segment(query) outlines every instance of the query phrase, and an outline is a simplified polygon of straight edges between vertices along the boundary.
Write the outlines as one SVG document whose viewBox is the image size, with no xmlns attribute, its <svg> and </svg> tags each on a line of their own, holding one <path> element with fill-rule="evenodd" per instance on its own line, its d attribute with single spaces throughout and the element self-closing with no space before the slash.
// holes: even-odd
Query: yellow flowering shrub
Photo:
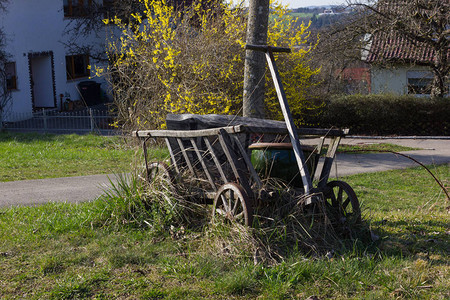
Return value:
<svg viewBox="0 0 450 300">
<path fill-rule="evenodd" d="M 308 30 L 309 25 L 301 24 L 300 27 L 295 28 L 296 19 L 288 14 L 287 7 L 277 4 L 272 7 L 272 15 L 269 25 L 268 40 L 268 44 L 273 46 L 290 48 L 293 51 L 289 54 L 280 54 L 275 56 L 277 66 L 291 111 L 295 118 L 295 122 L 299 125 L 303 124 L 302 114 L 307 110 L 315 110 L 317 107 L 308 102 L 306 95 L 307 90 L 313 85 L 312 77 L 320 72 L 320 69 L 313 69 L 308 65 L 309 55 L 317 44 L 313 44 L 307 41 L 311 34 Z M 265 105 L 267 118 L 281 120 L 283 119 L 282 113 L 279 107 L 279 102 L 268 71 L 266 81 L 270 87 L 266 91 Z"/>
<path fill-rule="evenodd" d="M 242 6 L 204 0 L 194 1 L 192 5 L 178 10 L 168 4 L 167 0 L 140 0 L 145 6 L 145 10 L 131 14 L 127 20 L 122 20 L 117 17 L 103 21 L 108 26 L 113 26 L 114 30 L 120 30 L 120 34 L 112 35 L 107 48 L 110 64 L 107 70 L 97 70 L 109 79 L 113 87 L 114 99 L 119 115 L 119 124 L 126 128 L 143 129 L 164 127 L 164 120 L 167 113 L 220 114 L 241 114 L 244 65 L 246 22 L 246 13 Z M 293 53 L 280 59 L 280 71 L 284 78 L 294 78 L 296 82 L 284 81 L 287 93 L 296 92 L 289 100 L 294 113 L 305 108 L 303 89 L 310 84 L 308 79 L 318 71 L 309 69 L 304 61 L 310 51 L 304 37 L 308 35 L 307 26 L 303 26 L 297 31 L 293 29 L 294 21 L 286 17 L 286 9 L 278 4 L 274 4 L 276 18 L 272 19 L 269 34 L 269 44 L 278 46 L 301 47 Z M 272 118 L 280 118 L 279 111 L 273 88 L 268 88 L 267 111 Z"/>
</svg>

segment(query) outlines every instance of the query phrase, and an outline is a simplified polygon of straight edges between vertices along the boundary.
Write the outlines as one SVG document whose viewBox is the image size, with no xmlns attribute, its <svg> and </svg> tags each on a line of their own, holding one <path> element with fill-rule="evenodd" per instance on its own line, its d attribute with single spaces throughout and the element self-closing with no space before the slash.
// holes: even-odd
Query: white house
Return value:
<svg viewBox="0 0 450 300">
<path fill-rule="evenodd" d="M 392 94 L 403 95 L 410 94 L 418 96 L 426 96 L 430 94 L 429 88 L 433 79 L 433 75 L 429 68 L 423 66 L 413 65 L 402 65 L 398 64 L 387 68 L 381 68 L 376 66 L 372 66 L 371 71 L 371 91 L 376 94 L 388 93 Z"/>
<path fill-rule="evenodd" d="M 92 80 L 101 84 L 102 88 L 106 88 L 106 84 L 102 78 L 91 78 L 91 72 L 87 66 L 98 62 L 90 61 L 87 53 L 71 53 L 65 48 L 64 43 L 73 38 L 64 34 L 64 32 L 70 24 L 70 20 L 85 13 L 93 3 L 98 3 L 103 0 L 13 0 L 8 2 L 7 9 L 0 17 L 0 26 L 6 36 L 6 52 L 10 54 L 10 58 L 6 68 L 8 75 L 8 87 L 11 91 L 12 100 L 6 109 L 3 116 L 6 121 L 14 121 L 17 117 L 17 113 L 24 115 L 30 115 L 35 111 L 42 108 L 51 109 L 62 109 L 63 101 L 67 98 L 78 101 L 81 97 L 77 87 L 81 81 Z M 106 38 L 92 33 L 92 37 L 83 38 L 80 44 L 101 45 L 101 40 Z"/>
<path fill-rule="evenodd" d="M 437 55 L 434 50 L 423 43 L 418 43 L 414 44 L 402 37 L 391 33 L 379 33 L 370 38 L 369 34 L 364 39 L 369 42 L 367 47 L 362 54 L 362 60 L 371 65 L 371 92 L 376 94 L 383 93 L 388 93 L 400 95 L 404 95 L 429 96 L 431 92 L 431 87 L 434 75 L 430 66 L 436 64 Z M 450 86 L 450 82 L 446 82 L 448 92 Z M 446 55 L 450 58 L 450 52 Z"/>
</svg>

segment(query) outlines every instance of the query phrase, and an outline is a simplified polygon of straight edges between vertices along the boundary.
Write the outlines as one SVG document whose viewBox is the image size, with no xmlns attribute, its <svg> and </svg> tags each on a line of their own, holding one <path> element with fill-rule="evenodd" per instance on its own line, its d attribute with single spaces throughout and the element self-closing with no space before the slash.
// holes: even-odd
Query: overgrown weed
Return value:
<svg viewBox="0 0 450 300">
<path fill-rule="evenodd" d="M 150 183 L 144 180 L 136 172 L 131 174 L 117 174 L 115 179 L 110 179 L 111 189 L 105 190 L 103 195 L 93 203 L 94 207 L 95 215 L 92 222 L 97 226 L 103 226 L 112 227 L 117 229 L 123 226 L 142 229 L 149 228 L 154 234 L 171 232 L 181 232 L 180 227 L 195 227 L 199 220 L 204 218 L 203 208 L 196 204 L 186 201 L 173 187 L 171 182 L 159 175 Z"/>
<path fill-rule="evenodd" d="M 337 253 L 357 247 L 368 248 L 372 243 L 367 222 L 363 222 L 355 227 L 344 231 L 337 230 L 329 221 L 323 207 L 318 206 L 313 210 L 305 208 L 303 196 L 295 196 L 287 189 L 276 190 L 280 197 L 275 201 L 259 205 L 252 228 L 235 223 L 223 222 L 211 223 L 211 205 L 196 202 L 183 195 L 189 192 L 189 186 L 181 186 L 181 183 L 174 183 L 163 176 L 156 176 L 150 183 L 135 175 L 126 176 L 118 175 L 116 184 L 111 180 L 111 190 L 105 192 L 105 195 L 95 202 L 96 215 L 93 220 L 96 225 L 117 228 L 124 226 L 149 230 L 155 236 L 163 236 L 178 240 L 190 239 L 189 243 L 196 246 L 196 251 L 225 260 L 238 261 L 243 258 L 252 258 L 255 264 L 261 263 L 271 265 L 284 261 L 295 253 L 302 253 L 307 256 L 323 256 L 328 253 Z"/>
</svg>

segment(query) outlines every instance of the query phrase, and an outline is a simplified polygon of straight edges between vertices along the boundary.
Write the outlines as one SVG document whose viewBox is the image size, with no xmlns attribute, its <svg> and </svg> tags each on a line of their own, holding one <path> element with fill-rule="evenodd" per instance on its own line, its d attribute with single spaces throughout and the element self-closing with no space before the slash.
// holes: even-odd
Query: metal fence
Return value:
<svg viewBox="0 0 450 300">
<path fill-rule="evenodd" d="M 16 121 L 3 122 L 3 128 L 8 131 L 29 132 L 58 133 L 56 134 L 74 133 L 80 134 L 92 132 L 104 135 L 111 135 L 120 133 L 112 126 L 115 116 L 108 111 L 89 108 L 83 110 L 67 112 L 61 112 L 54 110 L 43 109 L 31 114 L 23 114 L 17 113 L 9 114 L 7 120 L 14 120 Z"/>
</svg>

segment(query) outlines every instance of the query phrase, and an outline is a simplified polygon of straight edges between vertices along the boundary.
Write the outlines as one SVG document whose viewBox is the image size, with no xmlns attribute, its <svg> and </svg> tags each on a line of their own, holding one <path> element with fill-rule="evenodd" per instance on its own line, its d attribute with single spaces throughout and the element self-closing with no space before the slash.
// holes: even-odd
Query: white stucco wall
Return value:
<svg viewBox="0 0 450 300">
<path fill-rule="evenodd" d="M 407 93 L 407 78 L 406 74 L 407 70 L 404 68 L 387 69 L 383 69 L 372 67 L 371 72 L 371 89 L 372 93 L 376 94 L 385 93 L 389 93 L 401 95 Z"/>
<path fill-rule="evenodd" d="M 426 67 L 422 66 L 399 66 L 393 67 L 389 69 L 372 66 L 371 71 L 371 92 L 375 94 L 388 93 L 392 94 L 403 95 L 408 93 L 408 74 L 415 73 L 429 73 L 430 69 Z"/>
<path fill-rule="evenodd" d="M 64 19 L 63 0 L 41 0 L 37 1 L 25 0 L 14 0 L 9 2 L 7 10 L 0 18 L 0 24 L 7 37 L 6 50 L 11 56 L 11 61 L 16 63 L 17 86 L 17 90 L 12 91 L 12 104 L 9 108 L 10 112 L 31 114 L 33 110 L 31 95 L 31 89 L 29 63 L 29 53 L 52 52 L 53 56 L 54 75 L 56 98 L 56 106 L 60 107 L 60 99 L 59 95 L 68 93 L 72 100 L 80 99 L 77 89 L 77 84 L 82 81 L 89 80 L 93 80 L 102 83 L 102 88 L 106 88 L 104 80 L 97 78 L 82 78 L 74 80 L 67 80 L 66 73 L 66 64 L 65 57 L 69 54 L 62 43 L 66 39 L 72 38 L 62 34 L 70 20 Z M 82 43 L 99 44 L 103 37 L 96 37 L 94 34 L 92 37 L 83 39 Z M 40 81 L 48 82 L 48 76 Z M 91 64 L 97 63 L 90 60 Z M 49 94 L 47 89 L 44 93 Z"/>
</svg>

